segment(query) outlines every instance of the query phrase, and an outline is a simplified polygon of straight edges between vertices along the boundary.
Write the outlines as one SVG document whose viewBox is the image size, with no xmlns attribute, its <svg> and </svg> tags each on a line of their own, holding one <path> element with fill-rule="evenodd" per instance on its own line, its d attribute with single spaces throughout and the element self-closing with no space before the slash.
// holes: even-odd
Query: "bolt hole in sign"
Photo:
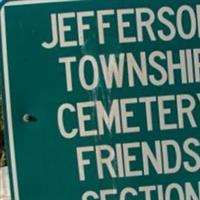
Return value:
<svg viewBox="0 0 200 200">
<path fill-rule="evenodd" d="M 130 1 L 119 0 L 113 1 L 76 1 L 70 2 L 48 1 L 19 1 L 5 4 L 1 12 L 1 29 L 3 60 L 4 114 L 6 134 L 13 200 L 152 200 L 200 200 L 200 194 L 200 42 L 200 6 L 199 1 L 162 1 L 158 0 Z"/>
</svg>

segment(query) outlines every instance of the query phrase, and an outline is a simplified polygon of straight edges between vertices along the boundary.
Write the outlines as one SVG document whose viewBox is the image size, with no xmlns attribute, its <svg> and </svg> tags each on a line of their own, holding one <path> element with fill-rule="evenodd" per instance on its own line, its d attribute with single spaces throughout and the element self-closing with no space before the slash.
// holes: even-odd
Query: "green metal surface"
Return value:
<svg viewBox="0 0 200 200">
<path fill-rule="evenodd" d="M 173 9 L 174 13 L 183 5 L 187 5 L 194 12 L 197 23 L 197 28 L 200 28 L 200 18 L 196 12 L 198 1 L 124 1 L 113 1 L 56 2 L 15 5 L 10 4 L 4 7 L 2 22 L 2 32 L 4 64 L 4 82 L 6 106 L 5 110 L 7 135 L 7 141 L 9 145 L 10 170 L 12 175 L 13 200 L 92 200 L 96 199 L 105 200 L 170 200 L 190 200 L 192 195 L 195 200 L 200 199 L 199 182 L 200 146 L 199 93 L 198 66 L 188 61 L 190 55 L 194 57 L 193 50 L 200 48 L 199 31 L 196 29 L 194 36 L 188 39 L 181 38 L 178 34 L 169 41 L 163 41 L 158 35 L 158 30 L 162 30 L 165 35 L 169 34 L 170 28 L 158 20 L 158 11 L 163 7 L 168 7 L 172 9 L 163 15 L 171 23 L 176 24 L 176 14 L 170 13 Z M 77 41 L 77 46 L 62 47 L 58 44 L 51 49 L 43 48 L 42 43 L 51 41 L 51 14 L 57 14 L 82 11 L 94 11 L 94 16 L 84 17 L 83 24 L 90 24 L 90 30 L 84 30 L 84 44 L 80 45 L 78 39 L 77 16 L 65 20 L 65 26 L 70 25 L 72 30 L 65 33 L 66 40 Z M 123 21 L 131 23 L 124 25 L 124 38 L 136 36 L 136 41 L 141 36 L 138 30 L 136 15 L 140 12 L 140 8 L 148 8 L 156 14 L 152 27 L 155 32 L 155 41 L 149 36 L 149 32 L 144 27 L 143 36 L 143 41 L 120 43 L 117 22 L 117 10 L 131 8 L 130 14 L 124 14 Z M 160 80 L 163 75 L 158 65 L 162 66 L 168 75 L 167 57 L 172 51 L 175 64 L 180 62 L 179 56 L 180 50 L 188 50 L 186 74 L 187 80 L 183 80 L 184 74 L 177 70 L 174 84 L 169 84 L 169 80 L 159 86 L 151 83 L 149 76 L 153 74 L 155 79 Z M 103 67 L 99 55 L 103 55 L 107 62 L 110 54 L 114 54 L 117 62 L 125 56 L 122 86 L 118 87 L 115 79 L 110 89 L 106 85 Z M 141 60 L 141 51 L 147 56 L 148 85 L 142 85 L 139 75 L 127 65 L 135 61 L 127 61 L 127 53 L 133 55 L 139 66 L 144 60 L 144 56 Z M 110 23 L 110 28 L 105 28 L 105 44 L 99 44 L 97 18 L 97 11 L 112 9 L 114 13 L 103 18 L 104 22 Z M 95 106 L 97 103 L 102 104 L 108 114 L 111 108 L 115 109 L 112 129 L 103 122 L 103 132 L 100 132 L 98 121 L 104 109 L 97 110 Z M 62 104 L 71 105 L 71 111 L 66 108 L 63 115 L 63 122 L 66 132 L 71 132 L 72 129 L 78 129 L 77 135 L 71 138 L 67 138 L 62 135 L 58 124 L 58 111 Z M 148 122 L 147 110 L 145 106 L 143 97 L 154 97 L 151 108 L 152 114 L 152 128 Z M 83 164 L 85 180 L 80 180 L 79 171 L 81 158 L 77 157 L 77 152 L 80 147 L 90 147 L 82 153 L 82 160 L 89 163 Z M 80 69 L 79 61 L 86 55 L 95 60 L 98 67 L 98 73 L 89 61 L 85 61 L 85 71 Z M 185 33 L 190 33 L 191 23 L 187 9 L 182 16 L 183 25 Z M 85 85 L 91 86 L 94 79 L 94 75 L 98 75 L 98 86 L 88 90 L 82 86 L 80 75 L 82 71 L 85 76 Z M 76 57 L 77 62 L 65 68 L 62 58 Z M 65 71 L 70 67 L 72 75 L 72 91 L 65 81 L 70 81 Z M 151 63 L 148 56 L 157 51 L 164 53 L 159 58 L 159 54 Z M 25 114 L 33 116 L 35 120 L 27 123 L 22 119 Z M 173 126 L 162 128 L 160 120 L 164 114 L 165 124 Z M 171 169 L 180 164 L 174 172 L 167 172 L 167 164 Z M 149 20 L 148 14 L 142 15 L 143 21 Z M 106 158 L 112 160 L 109 166 L 104 163 Z M 87 191 L 93 191 L 90 196 L 83 198 Z M 179 115 L 183 108 L 188 108 L 185 114 Z M 159 110 L 159 101 L 162 106 L 169 110 Z M 134 131 L 134 127 L 140 127 L 140 131 Z M 189 82 L 189 72 L 193 74 Z M 169 101 L 161 101 L 165 96 Z M 152 156 L 145 154 L 145 152 L 151 152 Z M 185 165 L 190 166 L 191 170 L 186 169 Z M 100 176 L 101 164 L 103 177 Z M 78 128 L 82 121 L 82 129 Z M 183 115 L 183 124 L 180 122 Z M 81 105 L 86 107 L 81 110 Z M 79 116 L 76 112 L 79 108 Z M 191 68 L 196 71 L 192 73 Z M 129 105 L 126 101 L 130 100 Z M 119 116 L 115 113 L 119 112 Z M 167 149 L 167 153 L 163 151 Z"/>
</svg>

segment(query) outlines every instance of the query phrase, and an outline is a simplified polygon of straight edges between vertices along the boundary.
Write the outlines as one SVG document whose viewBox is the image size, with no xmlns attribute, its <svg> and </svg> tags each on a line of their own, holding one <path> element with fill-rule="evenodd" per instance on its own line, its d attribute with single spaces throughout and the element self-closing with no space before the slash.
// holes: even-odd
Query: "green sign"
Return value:
<svg viewBox="0 0 200 200">
<path fill-rule="evenodd" d="M 168 200 L 200 200 L 200 37 L 200 6 L 199 1 L 171 1 L 148 1 L 126 1 L 122 0 L 114 1 L 102 0 L 100 1 L 48 2 L 14 2 L 6 4 L 1 12 L 2 16 L 1 26 L 2 38 L 6 134 L 7 138 L 13 200 Z"/>
</svg>

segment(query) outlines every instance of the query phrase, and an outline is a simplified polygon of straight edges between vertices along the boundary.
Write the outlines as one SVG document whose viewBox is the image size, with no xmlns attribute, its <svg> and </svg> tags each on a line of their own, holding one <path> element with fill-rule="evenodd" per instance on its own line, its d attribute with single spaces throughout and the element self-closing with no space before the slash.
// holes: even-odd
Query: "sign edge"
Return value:
<svg viewBox="0 0 200 200">
<path fill-rule="evenodd" d="M 7 48 L 6 31 L 5 11 L 5 6 L 7 5 L 4 5 L 1 10 L 1 31 L 2 47 L 3 67 L 3 73 L 5 98 L 6 103 L 5 101 L 6 108 L 5 106 L 7 122 L 5 122 L 7 126 L 8 133 L 9 147 L 11 164 L 12 180 L 14 193 L 13 197 L 14 195 L 15 200 L 19 200 L 19 190 L 18 185 L 17 170 L 15 154 L 15 148 L 13 131 L 12 112 L 11 106 L 10 93 L 9 75 L 8 64 Z"/>
</svg>

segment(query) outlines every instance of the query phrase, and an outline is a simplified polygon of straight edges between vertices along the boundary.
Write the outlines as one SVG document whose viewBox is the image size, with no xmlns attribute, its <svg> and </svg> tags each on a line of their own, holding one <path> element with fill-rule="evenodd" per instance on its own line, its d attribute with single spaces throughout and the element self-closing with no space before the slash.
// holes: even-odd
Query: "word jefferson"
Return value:
<svg viewBox="0 0 200 200">
<path fill-rule="evenodd" d="M 142 42 L 147 40 L 152 41 L 156 41 L 159 39 L 163 41 L 171 41 L 177 36 L 185 40 L 191 39 L 195 37 L 200 37 L 200 5 L 198 5 L 194 8 L 188 5 L 183 5 L 176 10 L 167 6 L 162 7 L 156 12 L 149 8 L 135 8 L 101 10 L 93 11 L 67 12 L 65 13 L 51 14 L 51 32 L 52 38 L 50 42 L 43 42 L 41 46 L 47 49 L 52 49 L 58 45 L 62 48 L 67 47 L 84 46 L 89 36 L 94 33 L 98 33 L 98 38 L 96 42 L 99 44 L 106 44 L 107 41 L 106 34 L 112 32 L 116 29 L 118 41 L 120 43 L 129 43 Z M 187 20 L 189 24 L 187 26 L 190 30 L 185 29 L 184 21 Z M 164 28 L 155 28 L 155 24 L 160 23 Z M 95 21 L 95 26 L 89 23 L 90 20 Z M 143 37 L 147 32 L 147 36 Z M 129 35 L 126 33 L 129 32 Z M 114 22 L 110 22 L 114 20 Z"/>
</svg>

